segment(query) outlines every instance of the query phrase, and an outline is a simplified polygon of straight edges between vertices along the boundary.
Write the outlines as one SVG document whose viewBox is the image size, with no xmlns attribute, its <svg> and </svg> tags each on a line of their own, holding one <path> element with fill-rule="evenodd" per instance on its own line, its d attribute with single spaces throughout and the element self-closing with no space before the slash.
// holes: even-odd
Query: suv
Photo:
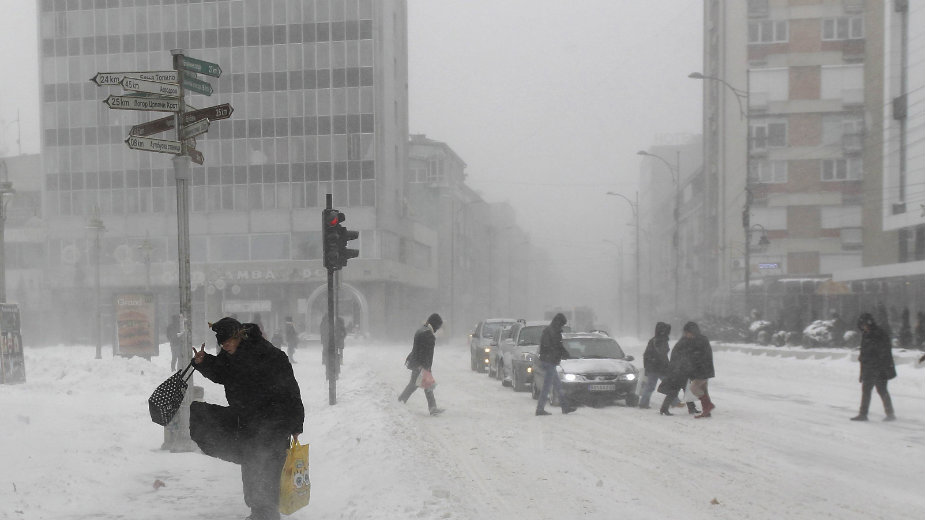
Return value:
<svg viewBox="0 0 925 520">
<path fill-rule="evenodd" d="M 496 347 L 502 331 L 505 326 L 509 326 L 515 323 L 515 319 L 499 318 L 493 318 L 480 321 L 470 336 L 470 366 L 471 370 L 479 372 L 485 372 L 489 364 L 492 350 Z"/>
<path fill-rule="evenodd" d="M 511 386 L 516 391 L 526 391 L 532 382 L 533 374 L 532 365 L 538 354 L 540 340 L 543 331 L 549 323 L 545 321 L 529 321 L 520 320 L 512 326 L 509 336 L 502 340 L 493 359 L 493 363 L 489 369 L 489 375 L 501 380 L 502 386 Z"/>
<path fill-rule="evenodd" d="M 563 345 L 570 354 L 570 358 L 562 360 L 555 374 L 544 374 L 537 361 L 534 370 L 534 376 L 532 385 L 533 397 L 538 398 L 545 376 L 560 377 L 562 391 L 572 403 L 580 401 L 590 401 L 593 405 L 616 400 L 625 400 L 627 406 L 635 407 L 640 399 L 636 393 L 638 370 L 630 363 L 635 358 L 624 354 L 616 340 L 600 333 L 563 333 Z M 553 407 L 559 403 L 559 395 L 551 395 L 550 400 Z"/>
</svg>

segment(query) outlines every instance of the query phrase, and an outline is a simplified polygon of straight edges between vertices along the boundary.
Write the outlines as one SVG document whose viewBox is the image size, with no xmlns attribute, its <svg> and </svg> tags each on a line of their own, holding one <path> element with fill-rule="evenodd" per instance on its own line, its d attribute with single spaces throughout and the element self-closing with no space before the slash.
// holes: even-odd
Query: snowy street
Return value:
<svg viewBox="0 0 925 520">
<path fill-rule="evenodd" d="M 305 431 L 300 440 L 311 444 L 312 503 L 291 519 L 514 519 L 627 518 L 640 519 L 760 519 L 779 518 L 888 519 L 925 517 L 925 371 L 913 362 L 920 354 L 893 349 L 899 375 L 889 385 L 899 420 L 884 424 L 880 397 L 873 395 L 870 423 L 852 423 L 860 397 L 857 363 L 843 350 L 815 350 L 714 345 L 717 378 L 711 381 L 711 394 L 717 406 L 711 419 L 693 420 L 683 408 L 673 408 L 673 418 L 658 415 L 662 394 L 653 394 L 653 410 L 629 409 L 620 404 L 603 408 L 582 407 L 572 415 L 533 416 L 535 401 L 469 369 L 468 349 L 461 341 L 453 345 L 438 344 L 434 364 L 437 402 L 447 410 L 441 417 L 429 417 L 421 391 L 403 405 L 395 399 L 409 377 L 402 364 L 410 345 L 347 345 L 336 406 L 329 406 L 318 347 L 299 349 L 294 366 L 306 408 Z M 94 360 L 92 346 L 26 349 L 27 383 L 0 388 L 0 519 L 103 519 L 244 518 L 248 512 L 242 499 L 239 467 L 195 453 L 175 454 L 159 450 L 163 430 L 149 421 L 146 400 L 153 388 L 169 375 L 169 357 Z M 225 404 L 221 388 L 196 375 L 208 402 Z M 641 367 L 642 343 L 623 339 L 619 342 Z"/>
</svg>

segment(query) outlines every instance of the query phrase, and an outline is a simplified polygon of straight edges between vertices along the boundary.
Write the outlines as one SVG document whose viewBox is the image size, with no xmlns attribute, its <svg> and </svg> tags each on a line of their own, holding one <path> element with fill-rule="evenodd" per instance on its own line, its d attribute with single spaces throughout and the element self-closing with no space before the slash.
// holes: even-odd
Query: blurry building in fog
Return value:
<svg viewBox="0 0 925 520">
<path fill-rule="evenodd" d="M 52 309 L 78 308 L 87 289 L 87 216 L 98 206 L 106 229 L 102 249 L 104 295 L 124 289 L 144 289 L 146 276 L 161 301 L 163 314 L 178 312 L 176 196 L 170 155 L 129 150 L 123 142 L 132 126 L 165 114 L 110 109 L 100 101 L 122 89 L 96 86 L 88 80 L 98 72 L 171 69 L 170 49 L 181 48 L 190 56 L 219 64 L 223 70 L 212 97 L 192 95 L 187 103 L 200 108 L 228 101 L 235 109 L 230 120 L 215 121 L 197 145 L 206 163 L 192 168 L 190 226 L 195 337 L 203 333 L 205 321 L 231 312 L 246 320 L 260 312 L 268 335 L 281 328 L 285 316 L 295 316 L 298 329 L 315 332 L 323 310 L 325 271 L 322 267 L 319 214 L 327 193 L 334 193 L 334 206 L 346 212 L 348 228 L 359 230 L 359 254 L 342 273 L 341 311 L 346 320 L 380 335 L 393 331 L 403 336 L 434 308 L 426 306 L 437 284 L 433 250 L 437 247 L 437 233 L 405 217 L 403 209 L 408 131 L 406 2 L 402 0 L 309 0 L 300 2 L 227 0 L 202 3 L 140 0 L 131 2 L 39 2 L 39 28 L 44 204 L 49 262 L 44 283 L 57 297 L 48 302 Z"/>
<path fill-rule="evenodd" d="M 708 212 L 707 241 L 717 258 L 712 271 L 703 273 L 714 290 L 708 310 L 722 314 L 741 314 L 753 307 L 764 312 L 765 317 L 796 323 L 819 316 L 834 308 L 851 315 L 862 300 L 838 298 L 846 289 L 826 282 L 836 272 L 862 267 L 865 246 L 896 250 L 898 232 L 883 229 L 881 213 L 876 207 L 885 187 L 881 181 L 885 153 L 882 141 L 885 102 L 880 58 L 884 37 L 884 14 L 893 10 L 892 0 L 809 0 L 797 3 L 785 0 L 705 1 L 703 93 L 704 107 L 704 166 Z M 743 302 L 745 269 L 751 274 L 750 302 Z M 745 244 L 746 223 L 750 229 L 751 243 Z"/>
</svg>

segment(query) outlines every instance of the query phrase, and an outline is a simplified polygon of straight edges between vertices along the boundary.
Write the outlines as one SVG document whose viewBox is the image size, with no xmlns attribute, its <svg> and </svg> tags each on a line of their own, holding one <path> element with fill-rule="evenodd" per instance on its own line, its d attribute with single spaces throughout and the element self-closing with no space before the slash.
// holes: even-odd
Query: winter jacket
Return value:
<svg viewBox="0 0 925 520">
<path fill-rule="evenodd" d="M 566 322 L 566 318 L 560 312 L 552 320 L 550 324 L 543 331 L 541 335 L 539 350 L 539 357 L 541 362 L 557 365 L 564 359 L 568 359 L 570 355 L 563 345 L 562 340 L 562 329 Z"/>
<path fill-rule="evenodd" d="M 686 386 L 690 369 L 690 355 L 689 357 L 690 344 L 687 338 L 682 337 L 671 350 L 668 368 L 662 376 L 662 381 L 658 387 L 658 392 L 668 395 L 676 395 L 678 391 Z"/>
<path fill-rule="evenodd" d="M 241 342 L 233 356 L 222 350 L 215 356 L 206 353 L 202 363 L 192 365 L 208 379 L 225 387 L 225 393 L 230 411 L 236 415 L 239 427 L 244 435 L 271 431 L 286 434 L 301 433 L 304 420 L 304 409 L 298 384 L 294 376 L 288 357 L 260 335 L 259 330 L 244 324 L 249 333 Z"/>
<path fill-rule="evenodd" d="M 715 377 L 713 361 L 712 349 L 708 339 L 704 335 L 698 334 L 691 338 L 685 338 L 690 344 L 688 352 L 689 362 L 688 373 L 688 379 L 706 379 Z"/>
<path fill-rule="evenodd" d="M 870 331 L 862 333 L 859 358 L 861 369 L 860 379 L 865 381 L 888 380 L 896 377 L 895 366 L 891 351 L 891 342 L 889 337 L 882 328 L 875 324 L 870 326 Z"/>
<path fill-rule="evenodd" d="M 412 369 L 418 369 L 423 368 L 430 371 L 432 367 L 435 343 L 435 336 L 434 331 L 430 324 L 426 324 L 415 332 L 413 342 L 413 348 L 406 361 L 408 367 Z"/>
<path fill-rule="evenodd" d="M 655 336 L 650 339 L 644 353 L 643 358 L 644 368 L 647 374 L 664 374 L 668 371 L 669 365 L 669 354 L 668 335 L 671 329 L 670 325 L 662 322 L 658 322 L 655 329 Z"/>
</svg>

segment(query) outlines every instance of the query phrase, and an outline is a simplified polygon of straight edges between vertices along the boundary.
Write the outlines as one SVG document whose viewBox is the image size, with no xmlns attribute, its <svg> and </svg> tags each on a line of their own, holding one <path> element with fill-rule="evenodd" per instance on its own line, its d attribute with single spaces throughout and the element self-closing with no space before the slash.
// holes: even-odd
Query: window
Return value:
<svg viewBox="0 0 925 520">
<path fill-rule="evenodd" d="M 765 121 L 752 124 L 750 128 L 750 137 L 753 150 L 763 150 L 772 147 L 785 147 L 787 144 L 787 126 L 786 122 L 780 121 Z"/>
<path fill-rule="evenodd" d="M 835 40 L 864 39 L 864 34 L 863 17 L 859 16 L 850 17 L 828 18 L 822 20 L 822 40 Z"/>
<path fill-rule="evenodd" d="M 762 20 L 760 21 L 754 21 L 749 23 L 749 44 L 761 44 L 787 42 L 789 39 L 789 24 L 787 20 Z"/>
<path fill-rule="evenodd" d="M 751 160 L 751 179 L 760 183 L 786 183 L 788 171 L 787 161 L 779 160 Z"/>
<path fill-rule="evenodd" d="M 841 159 L 827 159 L 822 161 L 822 181 L 860 180 L 862 175 L 862 162 L 860 158 L 843 158 Z"/>
</svg>

